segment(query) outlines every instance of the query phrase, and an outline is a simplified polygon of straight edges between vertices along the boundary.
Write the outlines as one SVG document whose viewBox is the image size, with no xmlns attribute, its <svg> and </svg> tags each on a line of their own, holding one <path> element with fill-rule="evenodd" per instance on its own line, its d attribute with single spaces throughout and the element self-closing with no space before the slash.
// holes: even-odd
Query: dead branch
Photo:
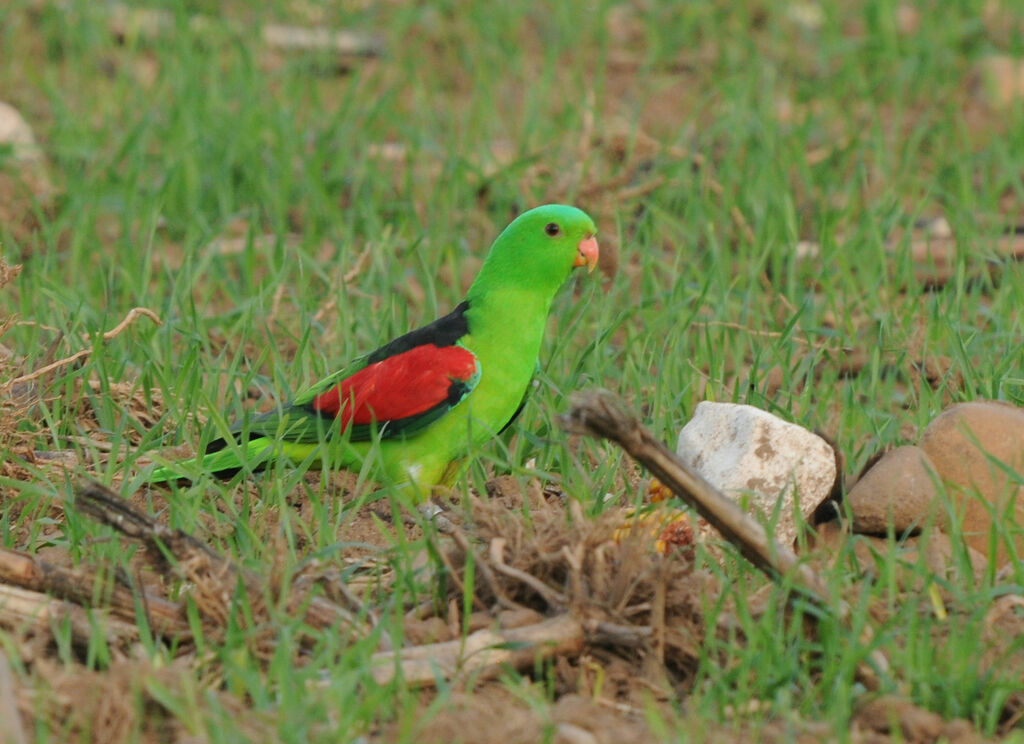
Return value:
<svg viewBox="0 0 1024 744">
<path fill-rule="evenodd" d="M 225 561 L 206 544 L 181 530 L 173 529 L 159 523 L 154 518 L 135 508 L 127 501 L 100 483 L 89 479 L 83 479 L 77 484 L 74 504 L 81 512 L 131 538 L 142 542 L 150 549 L 158 553 L 168 553 L 181 561 L 201 555 L 221 563 Z"/>
<path fill-rule="evenodd" d="M 610 391 L 597 389 L 573 394 L 570 412 L 562 417 L 562 425 L 567 431 L 613 441 L 694 509 L 740 550 L 743 555 L 775 582 L 786 576 L 795 590 L 848 625 L 851 613 L 848 605 L 841 599 L 833 601 L 827 586 L 820 576 L 803 562 L 787 547 L 779 544 L 767 534 L 763 526 L 748 515 L 742 508 L 682 462 L 629 412 L 622 401 Z M 879 683 L 875 670 L 862 663 L 858 669 L 858 676 L 866 686 L 875 690 Z M 881 651 L 875 650 L 870 657 L 878 673 L 886 673 L 890 665 Z M 870 629 L 864 626 L 869 637 L 861 639 L 870 645 Z"/>
<path fill-rule="evenodd" d="M 372 658 L 371 674 L 378 683 L 385 684 L 397 677 L 414 684 L 432 684 L 438 679 L 450 680 L 460 675 L 483 679 L 492 677 L 506 667 L 522 670 L 532 668 L 537 660 L 550 658 L 557 655 L 576 655 L 581 652 L 585 641 L 585 634 L 581 622 L 566 613 L 536 624 L 502 631 L 486 629 L 475 632 L 464 639 L 376 653 Z"/>
<path fill-rule="evenodd" d="M 94 605 L 99 597 L 105 607 L 126 620 L 135 620 L 137 612 L 136 593 L 129 587 L 114 583 L 97 596 L 96 587 L 98 582 L 110 583 L 113 577 L 101 577 L 95 571 L 75 570 L 53 564 L 27 554 L 7 549 L 0 549 L 0 580 L 36 592 L 43 592 L 85 606 Z M 148 617 L 149 622 L 155 633 L 162 635 L 172 635 L 188 632 L 188 624 L 182 606 L 159 597 L 145 595 L 141 598 Z"/>
<path fill-rule="evenodd" d="M 68 623 L 74 643 L 87 644 L 93 639 L 97 628 L 102 629 L 108 644 L 112 648 L 122 648 L 139 639 L 138 629 L 134 624 L 108 616 L 102 611 L 88 611 L 79 605 L 50 597 L 45 594 L 24 589 L 0 584 L 0 624 L 15 629 L 33 625 L 47 631 Z"/>
<path fill-rule="evenodd" d="M 632 648 L 646 648 L 650 646 L 652 637 L 654 633 L 651 626 L 625 625 L 604 621 L 588 621 L 586 628 L 588 641 L 595 645 Z"/>
</svg>

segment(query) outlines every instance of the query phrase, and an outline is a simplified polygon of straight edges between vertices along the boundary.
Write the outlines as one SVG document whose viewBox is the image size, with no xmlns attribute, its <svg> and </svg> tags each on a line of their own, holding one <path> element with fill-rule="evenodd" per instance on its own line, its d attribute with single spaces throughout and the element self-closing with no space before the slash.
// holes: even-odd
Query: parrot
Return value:
<svg viewBox="0 0 1024 744">
<path fill-rule="evenodd" d="M 423 502 L 435 486 L 451 487 L 469 453 L 503 432 L 523 409 L 538 363 L 538 358 L 553 299 L 577 266 L 593 271 L 599 256 L 595 222 L 583 211 L 570 205 L 548 204 L 519 214 L 497 237 L 464 298 L 450 313 L 388 342 L 297 394 L 291 402 L 252 418 L 247 426 L 232 425 L 229 438 L 215 439 L 193 460 L 157 467 L 148 477 L 150 484 L 189 481 L 197 468 L 227 481 L 240 472 L 257 472 L 279 459 L 296 464 L 309 460 L 312 467 L 359 468 L 374 447 L 379 448 L 377 466 L 392 485 L 412 492 L 414 501 Z"/>
</svg>

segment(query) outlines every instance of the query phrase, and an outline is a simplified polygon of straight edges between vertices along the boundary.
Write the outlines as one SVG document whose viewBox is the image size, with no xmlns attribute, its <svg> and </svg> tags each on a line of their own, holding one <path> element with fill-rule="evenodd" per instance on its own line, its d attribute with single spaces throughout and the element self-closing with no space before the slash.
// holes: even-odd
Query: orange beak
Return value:
<svg viewBox="0 0 1024 744">
<path fill-rule="evenodd" d="M 592 272 L 597 264 L 599 256 L 599 247 L 595 237 L 591 236 L 580 241 L 578 245 L 578 254 L 573 265 L 576 267 L 588 266 L 588 272 Z"/>
</svg>

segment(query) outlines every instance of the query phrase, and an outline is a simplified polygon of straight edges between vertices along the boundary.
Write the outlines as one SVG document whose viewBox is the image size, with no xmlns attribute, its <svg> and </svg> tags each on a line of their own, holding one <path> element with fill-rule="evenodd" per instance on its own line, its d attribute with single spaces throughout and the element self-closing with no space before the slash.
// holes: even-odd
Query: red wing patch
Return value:
<svg viewBox="0 0 1024 744">
<path fill-rule="evenodd" d="M 445 402 L 452 395 L 453 385 L 461 389 L 459 399 L 478 373 L 477 359 L 473 353 L 462 347 L 425 344 L 369 365 L 313 399 L 311 407 L 318 412 L 339 419 L 341 432 L 351 425 L 381 424 L 417 416 Z"/>
</svg>

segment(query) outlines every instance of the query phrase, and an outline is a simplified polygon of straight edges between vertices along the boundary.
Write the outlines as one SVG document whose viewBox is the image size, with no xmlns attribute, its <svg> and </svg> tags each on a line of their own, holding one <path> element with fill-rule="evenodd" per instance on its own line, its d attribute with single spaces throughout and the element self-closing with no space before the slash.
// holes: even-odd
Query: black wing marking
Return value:
<svg viewBox="0 0 1024 744">
<path fill-rule="evenodd" d="M 422 345 L 433 344 L 439 347 L 451 346 L 470 332 L 466 312 L 469 308 L 468 300 L 460 303 L 448 314 L 426 325 L 400 336 L 369 354 L 366 359 L 366 364 L 372 364 Z"/>
</svg>

